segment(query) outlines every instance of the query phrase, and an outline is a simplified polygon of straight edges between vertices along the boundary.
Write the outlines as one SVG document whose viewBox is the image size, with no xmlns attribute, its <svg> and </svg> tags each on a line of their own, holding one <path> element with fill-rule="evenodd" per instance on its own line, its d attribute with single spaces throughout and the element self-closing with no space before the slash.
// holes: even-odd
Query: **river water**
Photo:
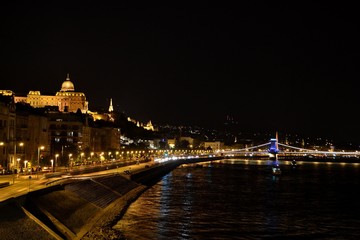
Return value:
<svg viewBox="0 0 360 240">
<path fill-rule="evenodd" d="M 132 203 L 122 218 L 114 227 L 125 235 L 126 239 L 132 240 L 193 239 L 360 239 L 360 164 L 322 163 L 297 162 L 297 168 L 293 169 L 289 161 L 279 161 L 283 172 L 279 177 L 271 174 L 271 160 L 232 160 L 228 159 L 205 164 L 201 167 L 180 167 L 163 177 L 161 181 L 151 187 Z"/>
</svg>

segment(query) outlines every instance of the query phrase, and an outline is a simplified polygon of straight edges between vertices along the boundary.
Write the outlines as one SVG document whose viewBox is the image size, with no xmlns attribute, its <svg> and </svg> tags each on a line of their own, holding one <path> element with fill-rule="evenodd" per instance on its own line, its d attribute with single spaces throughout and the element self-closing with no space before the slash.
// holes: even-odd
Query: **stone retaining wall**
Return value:
<svg viewBox="0 0 360 240">
<path fill-rule="evenodd" d="M 20 197 L 7 200 L 0 204 L 0 235 L 2 240 L 9 239 L 37 239 L 111 239 L 121 234 L 112 228 L 125 212 L 128 206 L 152 184 L 159 180 L 164 175 L 168 173 L 178 166 L 178 164 L 163 164 L 155 167 L 147 168 L 130 176 L 131 180 L 118 174 L 94 177 L 90 180 L 74 180 L 29 193 Z"/>
</svg>

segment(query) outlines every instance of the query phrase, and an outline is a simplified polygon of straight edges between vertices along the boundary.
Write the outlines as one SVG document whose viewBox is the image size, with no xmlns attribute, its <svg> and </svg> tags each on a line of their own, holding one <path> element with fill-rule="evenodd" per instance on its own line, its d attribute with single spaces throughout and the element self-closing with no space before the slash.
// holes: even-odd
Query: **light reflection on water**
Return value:
<svg viewBox="0 0 360 240">
<path fill-rule="evenodd" d="M 360 198 L 360 171 L 359 164 L 321 163 L 297 162 L 299 168 L 293 169 L 289 161 L 280 161 L 283 173 L 281 176 L 273 176 L 270 170 L 271 160 L 248 161 L 228 159 L 216 162 L 203 164 L 203 167 L 180 167 L 165 176 L 136 200 L 129 208 L 121 220 L 114 227 L 124 232 L 127 239 L 262 239 L 266 238 L 299 239 L 356 239 L 360 237 L 360 210 L 358 206 Z"/>
</svg>

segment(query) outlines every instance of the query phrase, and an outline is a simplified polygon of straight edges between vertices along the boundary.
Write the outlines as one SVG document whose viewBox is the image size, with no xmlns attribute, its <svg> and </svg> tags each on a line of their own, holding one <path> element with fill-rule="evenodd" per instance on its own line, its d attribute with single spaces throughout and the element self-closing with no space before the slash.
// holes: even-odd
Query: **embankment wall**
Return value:
<svg viewBox="0 0 360 240">
<path fill-rule="evenodd" d="M 1 239 L 73 239 L 112 239 L 119 236 L 120 233 L 111 228 L 122 216 L 125 212 L 128 206 L 150 186 L 160 180 L 162 176 L 170 172 L 181 163 L 177 162 L 148 167 L 127 177 L 118 174 L 102 175 L 94 177 L 90 179 L 75 179 L 65 182 L 18 197 L 0 203 L 0 233 Z"/>
</svg>

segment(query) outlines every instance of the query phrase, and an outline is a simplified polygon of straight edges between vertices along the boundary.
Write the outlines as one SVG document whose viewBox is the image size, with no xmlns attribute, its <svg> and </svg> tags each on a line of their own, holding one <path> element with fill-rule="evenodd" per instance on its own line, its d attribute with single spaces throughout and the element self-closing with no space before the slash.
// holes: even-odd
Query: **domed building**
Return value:
<svg viewBox="0 0 360 240">
<path fill-rule="evenodd" d="M 68 74 L 66 79 L 62 84 L 61 90 L 59 90 L 63 92 L 70 91 L 75 91 L 74 86 L 74 85 L 70 80 L 69 74 Z"/>
<path fill-rule="evenodd" d="M 55 96 L 51 95 L 41 95 L 40 91 L 29 91 L 26 97 L 15 96 L 15 102 L 25 102 L 29 104 L 35 108 L 40 108 L 48 106 L 57 106 L 60 112 L 77 112 L 79 108 L 83 114 L 88 111 L 88 102 L 86 101 L 86 97 L 84 93 L 80 92 L 76 92 L 74 85 L 70 79 L 69 74 L 67 74 L 66 80 L 62 83 L 60 91 L 56 92 Z"/>
</svg>

